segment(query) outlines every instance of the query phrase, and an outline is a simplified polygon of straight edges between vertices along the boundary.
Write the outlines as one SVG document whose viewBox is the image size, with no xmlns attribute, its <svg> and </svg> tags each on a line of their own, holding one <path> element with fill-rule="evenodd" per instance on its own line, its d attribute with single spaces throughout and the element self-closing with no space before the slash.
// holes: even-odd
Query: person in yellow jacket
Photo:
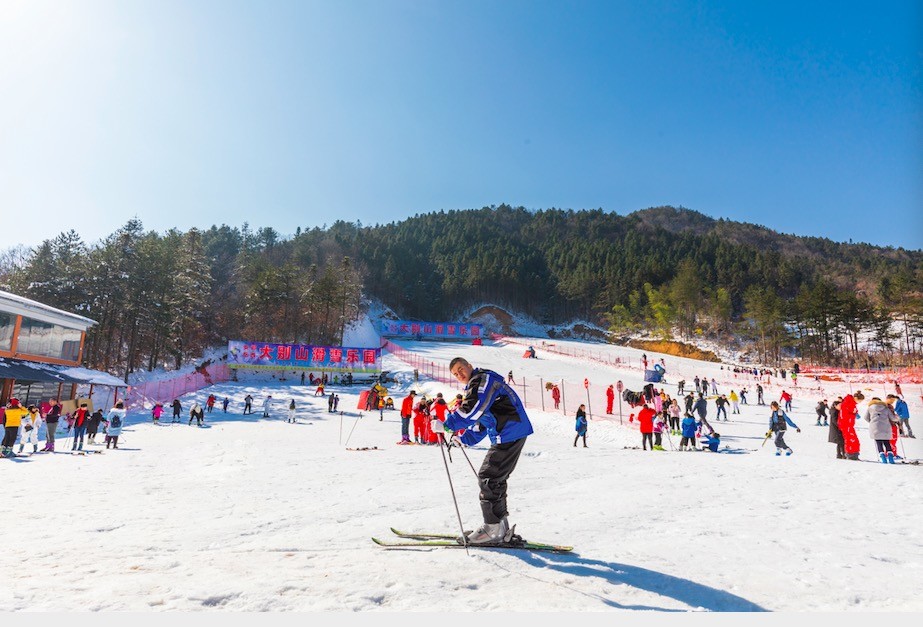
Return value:
<svg viewBox="0 0 923 627">
<path fill-rule="evenodd" d="M 380 421 L 383 421 L 384 399 L 388 395 L 388 390 L 380 382 L 376 382 L 372 387 L 369 394 L 368 409 L 370 411 L 378 408 L 380 416 Z"/>
<path fill-rule="evenodd" d="M 732 414 L 740 414 L 739 407 L 739 397 L 736 392 L 732 389 L 728 396 L 732 406 Z"/>
<path fill-rule="evenodd" d="M 7 457 L 14 457 L 13 446 L 15 443 L 22 421 L 23 416 L 27 413 L 26 409 L 22 407 L 17 398 L 11 398 L 5 411 L 4 431 L 4 435 L 0 449 L 0 456 Z"/>
</svg>

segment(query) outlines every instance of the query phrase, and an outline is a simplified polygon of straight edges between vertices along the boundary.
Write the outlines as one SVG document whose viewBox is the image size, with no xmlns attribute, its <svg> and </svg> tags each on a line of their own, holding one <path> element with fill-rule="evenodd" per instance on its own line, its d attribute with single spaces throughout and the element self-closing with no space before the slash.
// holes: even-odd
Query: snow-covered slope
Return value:
<svg viewBox="0 0 923 627">
<path fill-rule="evenodd" d="M 385 550 L 371 543 L 370 536 L 388 537 L 390 528 L 454 531 L 459 525 L 447 476 L 448 467 L 464 526 L 479 524 L 478 487 L 463 451 L 455 450 L 447 466 L 438 446 L 396 446 L 401 426 L 396 410 L 367 414 L 356 409 L 360 388 L 333 387 L 342 413 L 329 413 L 327 399 L 295 381 L 220 384 L 182 398 L 185 409 L 211 392 L 232 399 L 228 413 L 207 413 L 205 428 L 173 423 L 153 425 L 147 412 L 131 412 L 118 450 L 90 456 L 66 455 L 68 440 L 59 440 L 58 453 L 0 461 L 6 505 L 0 512 L 0 527 L 10 532 L 0 558 L 0 610 L 261 611 L 428 612 L 509 611 L 524 612 L 855 611 L 923 611 L 920 588 L 923 493 L 920 465 L 880 465 L 865 429 L 861 428 L 862 462 L 836 460 L 825 428 L 813 426 L 816 394 L 834 395 L 836 388 L 797 395 L 791 416 L 803 431 L 787 435 L 795 455 L 775 458 L 771 443 L 761 447 L 769 411 L 751 404 L 715 427 L 723 434 L 724 453 L 639 451 L 640 437 L 634 425 L 597 412 L 589 427 L 589 448 L 573 447 L 573 411 L 529 410 L 535 430 L 509 483 L 511 520 L 526 539 L 574 544 L 574 554 L 560 555 L 453 550 Z M 483 346 L 422 342 L 405 345 L 439 364 L 461 354 L 478 366 L 546 380 L 589 381 L 594 405 L 601 402 L 606 383 L 620 378 L 631 388 L 643 383 L 633 355 L 620 367 L 603 365 L 603 351 L 631 350 L 573 341 L 573 347 L 593 348 L 597 361 L 539 350 L 539 360 L 522 359 L 521 345 L 487 343 Z M 408 390 L 455 395 L 456 386 L 414 379 L 410 367 L 387 355 L 384 368 L 399 375 L 390 392 L 398 403 Z M 667 370 L 723 377 L 718 364 L 669 362 Z M 899 448 L 909 459 L 923 456 L 922 439 L 904 439 Z M 906 390 L 915 422 L 923 414 L 918 389 Z M 476 469 L 487 450 L 479 445 L 464 451 Z M 241 415 L 243 395 L 255 396 L 255 414 Z M 262 401 L 270 393 L 276 401 L 269 418 L 261 418 Z M 284 408 L 295 399 L 298 423 L 288 425 Z"/>
</svg>

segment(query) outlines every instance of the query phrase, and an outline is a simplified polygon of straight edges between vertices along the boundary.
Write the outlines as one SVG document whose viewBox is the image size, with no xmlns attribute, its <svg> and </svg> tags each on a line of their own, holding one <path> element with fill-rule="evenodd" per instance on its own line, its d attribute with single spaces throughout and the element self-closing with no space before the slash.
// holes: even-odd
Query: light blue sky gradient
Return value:
<svg viewBox="0 0 923 627">
<path fill-rule="evenodd" d="M 90 243 L 111 233 L 135 216 L 154 231 L 216 224 L 270 226 L 285 235 L 340 219 L 380 225 L 422 213 L 505 204 L 530 208 L 601 209 L 621 214 L 666 204 L 694 209 L 707 215 L 765 225 L 781 232 L 923 249 L 923 2 L 426 1 L 88 1 L 0 0 L 0 212 L 14 228 L 4 241 L 32 245 L 72 227 Z"/>
</svg>

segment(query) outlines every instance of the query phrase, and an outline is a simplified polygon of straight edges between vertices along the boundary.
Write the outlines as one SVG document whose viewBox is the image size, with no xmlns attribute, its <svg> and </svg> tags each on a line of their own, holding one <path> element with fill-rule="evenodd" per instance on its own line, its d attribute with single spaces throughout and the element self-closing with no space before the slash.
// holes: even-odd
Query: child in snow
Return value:
<svg viewBox="0 0 923 627">
<path fill-rule="evenodd" d="M 662 414 L 658 413 L 654 419 L 653 430 L 654 440 L 653 449 L 663 451 L 662 442 L 662 435 L 666 427 L 666 423 Z"/>
<path fill-rule="evenodd" d="M 585 410 L 585 405 L 581 403 L 576 413 L 576 420 L 575 429 L 577 434 L 574 441 L 574 447 L 577 446 L 578 439 L 583 438 L 583 446 L 587 448 L 586 437 L 588 423 Z"/>
<path fill-rule="evenodd" d="M 877 397 L 873 397 L 868 405 L 863 419 L 869 423 L 869 434 L 876 442 L 877 449 L 882 463 L 895 464 L 895 453 L 892 443 L 893 428 L 897 426 L 899 419 L 891 406 Z"/>
<path fill-rule="evenodd" d="M 222 402 L 223 412 L 227 414 L 227 409 L 229 405 L 230 401 L 229 397 L 224 397 L 223 401 Z"/>
<path fill-rule="evenodd" d="M 685 414 L 681 423 L 681 432 L 682 436 L 679 448 L 680 451 L 689 450 L 697 450 L 695 438 L 696 431 L 699 426 L 692 414 L 688 410 Z"/>
<path fill-rule="evenodd" d="M 784 437 L 787 426 L 795 427 L 796 431 L 800 433 L 800 429 L 787 415 L 780 407 L 778 402 L 774 401 L 769 404 L 772 411 L 770 418 L 770 433 L 776 433 L 775 442 L 777 449 L 776 456 L 780 456 L 783 450 L 787 456 L 791 455 L 793 451 L 785 444 Z"/>
<path fill-rule="evenodd" d="M 190 427 L 194 419 L 197 421 L 197 426 L 201 426 L 203 422 L 204 418 L 204 412 L 203 408 L 199 405 L 197 401 L 193 401 L 192 408 L 191 406 L 189 423 Z"/>
<path fill-rule="evenodd" d="M 22 416 L 20 427 L 20 440 L 19 453 L 22 453 L 25 446 L 30 443 L 33 445 L 33 453 L 37 452 L 38 430 L 42 420 L 38 408 L 34 405 L 29 405 L 26 412 Z"/>
<path fill-rule="evenodd" d="M 109 412 L 107 416 L 108 426 L 106 430 L 106 435 L 105 439 L 107 450 L 112 445 L 112 449 L 118 449 L 117 445 L 127 411 L 124 407 L 123 401 L 118 401 L 114 407 Z"/>
<path fill-rule="evenodd" d="M 703 441 L 703 450 L 709 450 L 713 452 L 717 452 L 720 444 L 720 435 L 716 432 L 712 432 L 711 434 L 704 436 Z"/>
<path fill-rule="evenodd" d="M 418 403 L 416 403 L 413 408 L 413 413 L 414 443 L 419 444 L 423 444 L 424 428 L 424 422 L 427 418 L 427 408 L 425 395 L 423 395 Z"/>
<path fill-rule="evenodd" d="M 87 444 L 96 444 L 95 440 L 100 424 L 104 419 L 102 409 L 96 409 L 91 415 L 87 424 Z"/>
<path fill-rule="evenodd" d="M 158 424 L 159 420 L 162 415 L 164 411 L 163 403 L 156 403 L 152 409 L 152 416 L 154 424 Z"/>
<path fill-rule="evenodd" d="M 680 435 L 680 418 L 681 410 L 677 400 L 673 399 L 670 404 L 668 411 L 670 432 L 671 435 Z"/>
<path fill-rule="evenodd" d="M 272 396 L 268 395 L 264 401 L 263 406 L 263 418 L 270 418 L 270 413 L 272 401 Z"/>
<path fill-rule="evenodd" d="M 294 424 L 295 422 L 296 405 L 294 399 L 292 399 L 289 405 L 288 410 L 288 415 L 287 422 Z"/>
</svg>

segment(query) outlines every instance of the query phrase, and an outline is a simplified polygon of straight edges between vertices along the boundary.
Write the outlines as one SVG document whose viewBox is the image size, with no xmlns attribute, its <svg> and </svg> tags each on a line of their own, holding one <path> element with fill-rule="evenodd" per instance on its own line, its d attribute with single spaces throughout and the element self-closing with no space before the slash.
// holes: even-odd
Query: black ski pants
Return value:
<svg viewBox="0 0 923 627">
<path fill-rule="evenodd" d="M 17 425 L 15 426 L 9 426 L 5 427 L 3 440 L 2 442 L 2 446 L 7 447 L 12 447 L 15 443 L 18 433 L 20 427 Z"/>
<path fill-rule="evenodd" d="M 484 522 L 493 524 L 498 523 L 508 515 L 507 502 L 507 480 L 515 468 L 527 438 L 524 437 L 518 440 L 506 443 L 492 444 L 488 451 L 478 472 L 478 477 L 480 488 L 480 501 Z"/>
</svg>

